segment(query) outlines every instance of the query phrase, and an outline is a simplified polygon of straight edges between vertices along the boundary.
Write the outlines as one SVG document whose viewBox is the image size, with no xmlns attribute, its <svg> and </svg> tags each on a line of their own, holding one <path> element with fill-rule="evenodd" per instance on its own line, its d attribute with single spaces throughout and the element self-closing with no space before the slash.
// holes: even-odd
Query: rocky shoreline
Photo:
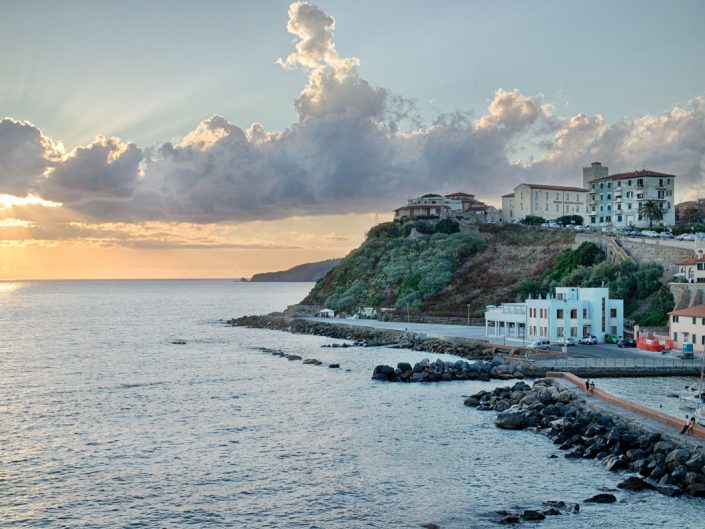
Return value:
<svg viewBox="0 0 705 529">
<path fill-rule="evenodd" d="M 513 430 L 532 429 L 545 435 L 566 452 L 565 458 L 582 458 L 599 460 L 608 471 L 630 471 L 634 473 L 619 484 L 619 488 L 633 491 L 652 490 L 668 496 L 688 495 L 705 498 L 705 450 L 687 445 L 674 438 L 664 438 L 660 433 L 651 431 L 646 427 L 633 424 L 621 418 L 594 409 L 584 398 L 569 390 L 560 388 L 552 379 L 538 379 L 531 386 L 521 381 L 510 387 L 502 387 L 489 391 L 481 391 L 465 400 L 464 405 L 498 412 L 495 424 L 500 428 Z"/>
<path fill-rule="evenodd" d="M 497 354 L 510 352 L 511 348 L 493 345 L 483 341 L 460 338 L 452 339 L 433 338 L 423 334 L 405 331 L 346 325 L 337 323 L 316 322 L 283 316 L 273 315 L 261 315 L 257 316 L 246 316 L 227 321 L 228 325 L 284 331 L 299 334 L 308 334 L 353 341 L 355 346 L 368 347 L 379 347 L 383 346 L 408 349 L 432 353 L 446 353 L 473 360 L 483 359 L 490 360 Z"/>
</svg>

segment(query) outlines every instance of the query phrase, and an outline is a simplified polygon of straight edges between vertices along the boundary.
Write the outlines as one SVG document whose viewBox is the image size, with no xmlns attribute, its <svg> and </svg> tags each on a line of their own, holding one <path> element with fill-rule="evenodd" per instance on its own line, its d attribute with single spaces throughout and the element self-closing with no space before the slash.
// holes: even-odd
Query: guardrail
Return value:
<svg viewBox="0 0 705 529">
<path fill-rule="evenodd" d="M 543 367 L 561 369 L 577 367 L 610 367 L 608 368 L 631 367 L 686 367 L 699 369 L 701 364 L 701 359 L 685 359 L 669 357 L 659 358 L 642 358 L 638 359 L 622 358 L 554 358 L 549 361 L 545 360 L 540 361 Z"/>
</svg>

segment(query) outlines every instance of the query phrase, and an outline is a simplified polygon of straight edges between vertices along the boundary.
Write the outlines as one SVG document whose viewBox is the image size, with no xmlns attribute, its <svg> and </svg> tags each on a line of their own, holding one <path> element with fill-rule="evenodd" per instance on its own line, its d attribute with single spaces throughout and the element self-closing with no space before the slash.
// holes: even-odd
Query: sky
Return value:
<svg viewBox="0 0 705 529">
<path fill-rule="evenodd" d="M 520 182 L 580 184 L 582 167 L 599 160 L 614 173 L 644 168 L 677 175 L 676 201 L 705 196 L 705 4 L 699 1 L 438 1 L 321 1 L 315 4 L 282 2 L 178 1 L 122 2 L 0 0 L 3 30 L 0 34 L 0 279 L 65 278 L 240 277 L 346 254 L 358 245 L 372 224 L 391 218 L 391 210 L 413 196 L 429 192 L 468 191 L 493 204 Z"/>
</svg>

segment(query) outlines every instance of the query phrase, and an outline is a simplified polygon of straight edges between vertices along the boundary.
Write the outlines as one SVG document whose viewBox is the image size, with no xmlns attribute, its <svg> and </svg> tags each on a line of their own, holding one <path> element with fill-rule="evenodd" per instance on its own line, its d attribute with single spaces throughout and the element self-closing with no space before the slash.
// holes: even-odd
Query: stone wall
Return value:
<svg viewBox="0 0 705 529">
<path fill-rule="evenodd" d="M 675 301 L 674 310 L 681 310 L 695 305 L 699 305 L 705 303 L 705 284 L 701 283 L 669 283 L 669 287 Z"/>
</svg>

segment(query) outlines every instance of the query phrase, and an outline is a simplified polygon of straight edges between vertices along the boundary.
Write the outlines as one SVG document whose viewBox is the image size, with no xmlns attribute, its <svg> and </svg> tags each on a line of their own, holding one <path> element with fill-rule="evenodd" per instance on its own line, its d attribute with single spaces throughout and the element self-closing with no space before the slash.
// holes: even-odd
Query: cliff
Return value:
<svg viewBox="0 0 705 529">
<path fill-rule="evenodd" d="M 331 259 L 326 261 L 302 264 L 284 271 L 270 272 L 256 274 L 249 280 L 255 282 L 315 282 L 323 277 L 342 261 L 342 259 Z"/>
<path fill-rule="evenodd" d="M 353 251 L 318 283 L 302 303 L 325 306 L 338 310 L 351 311 L 363 306 L 390 307 L 424 313 L 428 315 L 466 316 L 469 304 L 471 316 L 479 315 L 487 304 L 517 300 L 516 286 L 520 281 L 539 278 L 546 268 L 550 268 L 560 252 L 571 247 L 575 233 L 570 230 L 546 230 L 516 225 L 482 225 L 476 233 L 444 233 L 417 226 L 410 232 L 397 224 L 389 223 L 374 227 L 361 247 Z"/>
</svg>

